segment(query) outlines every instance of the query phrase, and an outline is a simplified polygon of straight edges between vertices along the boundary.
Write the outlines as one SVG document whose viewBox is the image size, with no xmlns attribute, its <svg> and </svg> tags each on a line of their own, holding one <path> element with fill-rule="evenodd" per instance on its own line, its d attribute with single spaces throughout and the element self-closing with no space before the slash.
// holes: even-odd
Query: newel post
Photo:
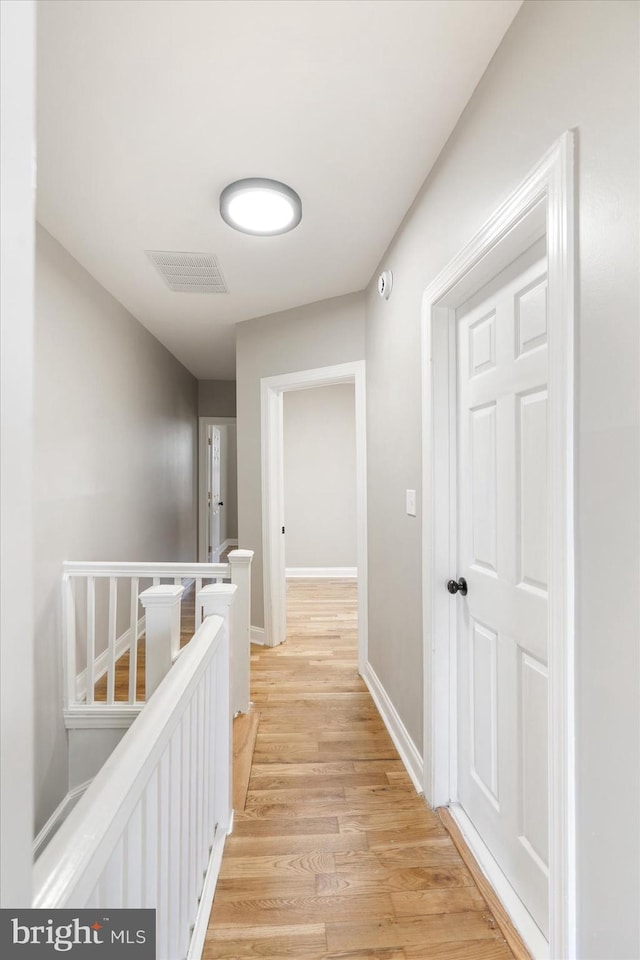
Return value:
<svg viewBox="0 0 640 960">
<path fill-rule="evenodd" d="M 230 830 L 232 819 L 232 734 L 230 696 L 230 614 L 238 601 L 238 589 L 236 585 L 225 583 L 216 583 L 202 587 L 197 596 L 197 603 L 202 606 L 204 618 L 214 615 L 224 618 L 220 651 L 221 656 L 216 672 L 214 703 L 215 707 L 214 742 L 214 756 L 216 760 L 216 773 L 214 789 L 214 806 L 216 819 L 225 830 Z"/>
<path fill-rule="evenodd" d="M 180 585 L 156 585 L 140 593 L 140 601 L 145 611 L 145 677 L 146 699 L 147 701 L 169 671 L 179 651 L 180 643 L 180 615 L 181 599 L 184 588 Z"/>
<path fill-rule="evenodd" d="M 255 551 L 238 549 L 230 552 L 227 558 L 231 568 L 231 580 L 238 588 L 237 597 L 231 612 L 231 696 L 232 714 L 248 712 L 250 700 L 250 681 L 251 587 L 251 565 Z"/>
</svg>

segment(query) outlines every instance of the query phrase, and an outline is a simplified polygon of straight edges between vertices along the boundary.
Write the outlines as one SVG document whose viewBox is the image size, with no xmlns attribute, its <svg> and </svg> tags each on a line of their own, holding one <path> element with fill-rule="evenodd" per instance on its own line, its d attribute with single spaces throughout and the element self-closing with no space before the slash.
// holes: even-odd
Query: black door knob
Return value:
<svg viewBox="0 0 640 960">
<path fill-rule="evenodd" d="M 224 504 L 221 500 L 219 503 L 218 501 L 218 506 L 220 506 L 220 507 L 224 505 Z"/>
<path fill-rule="evenodd" d="M 451 595 L 460 592 L 463 597 L 468 593 L 467 581 L 461 576 L 457 582 L 452 579 L 447 582 L 447 589 Z"/>
</svg>

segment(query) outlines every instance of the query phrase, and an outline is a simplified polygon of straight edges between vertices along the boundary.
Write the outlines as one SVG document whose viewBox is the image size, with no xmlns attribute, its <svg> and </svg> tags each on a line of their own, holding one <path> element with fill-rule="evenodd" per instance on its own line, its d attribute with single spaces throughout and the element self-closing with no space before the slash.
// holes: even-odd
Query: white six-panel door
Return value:
<svg viewBox="0 0 640 960">
<path fill-rule="evenodd" d="M 457 311 L 457 566 L 452 573 L 467 580 L 469 593 L 452 598 L 457 614 L 457 716 L 459 801 L 537 925 L 548 937 L 548 673 L 547 576 L 549 547 L 547 449 L 547 279 L 544 241 L 538 242 Z"/>
</svg>

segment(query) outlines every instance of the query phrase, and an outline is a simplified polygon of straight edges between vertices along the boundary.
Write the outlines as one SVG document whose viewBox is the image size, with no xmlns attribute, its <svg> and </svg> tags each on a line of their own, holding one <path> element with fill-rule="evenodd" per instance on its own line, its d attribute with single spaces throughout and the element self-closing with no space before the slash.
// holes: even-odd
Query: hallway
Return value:
<svg viewBox="0 0 640 960">
<path fill-rule="evenodd" d="M 203 959 L 260 957 L 326 960 L 333 958 L 403 960 L 508 960 L 513 956 L 472 877 L 437 816 L 418 798 L 357 669 L 356 583 L 350 581 L 293 580 L 287 585 L 288 641 L 278 648 L 252 647 L 252 699 L 260 718 L 245 810 L 236 810 L 233 834 L 227 842 L 203 955 Z"/>
</svg>

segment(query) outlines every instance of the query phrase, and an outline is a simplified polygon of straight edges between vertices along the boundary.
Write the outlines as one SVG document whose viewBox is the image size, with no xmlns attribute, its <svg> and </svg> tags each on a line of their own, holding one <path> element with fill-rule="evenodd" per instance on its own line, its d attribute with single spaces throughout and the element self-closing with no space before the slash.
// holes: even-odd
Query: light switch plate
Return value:
<svg viewBox="0 0 640 960">
<path fill-rule="evenodd" d="M 416 516 L 416 491 L 408 489 L 406 491 L 406 511 L 407 515 L 412 516 Z"/>
</svg>

